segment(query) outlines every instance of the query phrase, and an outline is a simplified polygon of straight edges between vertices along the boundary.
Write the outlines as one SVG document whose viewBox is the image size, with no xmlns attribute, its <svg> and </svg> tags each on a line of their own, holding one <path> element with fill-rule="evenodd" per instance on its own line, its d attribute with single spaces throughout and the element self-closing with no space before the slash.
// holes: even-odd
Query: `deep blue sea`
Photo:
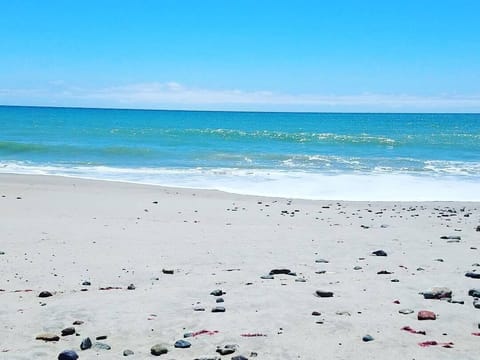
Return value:
<svg viewBox="0 0 480 360">
<path fill-rule="evenodd" d="M 47 174 L 185 187 L 223 190 L 236 193 L 312 199 L 366 200 L 480 200 L 480 114 L 414 114 L 292 113 L 169 111 L 23 107 L 0 106 L 0 173 Z"/>
</svg>

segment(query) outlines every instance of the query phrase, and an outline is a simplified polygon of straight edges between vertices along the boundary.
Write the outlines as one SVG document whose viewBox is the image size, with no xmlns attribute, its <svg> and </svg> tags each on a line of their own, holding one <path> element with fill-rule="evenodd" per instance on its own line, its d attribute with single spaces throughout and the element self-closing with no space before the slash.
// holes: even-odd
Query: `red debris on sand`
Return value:
<svg viewBox="0 0 480 360">
<path fill-rule="evenodd" d="M 404 326 L 404 327 L 400 329 L 414 334 L 419 334 L 426 335 L 426 332 L 422 330 L 415 330 L 412 328 L 408 326 Z"/>
<path fill-rule="evenodd" d="M 418 320 L 436 320 L 436 315 L 434 312 L 425 310 L 421 310 L 423 311 L 419 311 L 417 316 Z"/>
<path fill-rule="evenodd" d="M 480 332 L 475 333 L 475 332 L 471 334 L 474 336 L 480 336 Z"/>
<path fill-rule="evenodd" d="M 118 290 L 123 288 L 121 287 L 115 287 L 109 286 L 107 287 L 100 287 L 99 290 Z"/>
<path fill-rule="evenodd" d="M 214 330 L 213 331 L 207 330 L 202 330 L 194 332 L 190 335 L 193 337 L 204 334 L 211 335 L 213 335 L 219 332 L 220 331 Z"/>
<path fill-rule="evenodd" d="M 244 333 L 239 336 L 246 337 L 264 337 L 268 336 L 266 334 L 258 333 Z"/>
<path fill-rule="evenodd" d="M 454 344 L 453 342 L 440 343 L 436 341 L 426 341 L 418 344 L 419 346 L 424 347 L 435 346 L 439 345 L 445 348 L 452 348 Z"/>
</svg>

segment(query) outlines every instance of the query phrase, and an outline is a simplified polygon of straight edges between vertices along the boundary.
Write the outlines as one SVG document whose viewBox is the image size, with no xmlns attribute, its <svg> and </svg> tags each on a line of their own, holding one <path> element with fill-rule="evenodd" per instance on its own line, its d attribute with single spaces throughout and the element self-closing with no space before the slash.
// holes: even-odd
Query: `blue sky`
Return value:
<svg viewBox="0 0 480 360">
<path fill-rule="evenodd" d="M 26 1 L 0 0 L 0 104 L 146 108 L 299 111 L 429 111 L 480 112 L 480 0 L 324 1 L 241 0 L 163 1 Z"/>
</svg>

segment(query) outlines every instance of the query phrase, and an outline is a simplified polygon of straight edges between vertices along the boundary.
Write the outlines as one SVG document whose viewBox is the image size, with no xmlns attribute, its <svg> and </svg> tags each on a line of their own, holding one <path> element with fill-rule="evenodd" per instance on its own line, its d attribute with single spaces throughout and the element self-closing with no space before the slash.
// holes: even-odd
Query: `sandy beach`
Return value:
<svg viewBox="0 0 480 360">
<path fill-rule="evenodd" d="M 480 230 L 480 203 L 405 203 L 381 202 L 312 201 L 237 195 L 213 191 L 168 188 L 47 176 L 0 175 L 0 359 L 55 359 L 62 350 L 75 350 L 82 359 L 119 359 L 125 350 L 133 351 L 132 359 L 154 358 L 151 347 L 159 343 L 169 351 L 159 358 L 172 359 L 258 358 L 267 359 L 477 359 L 480 346 L 480 308 L 474 308 L 474 297 L 467 295 L 470 289 L 480 289 L 480 279 L 464 276 L 469 272 L 480 275 Z M 424 310 L 436 313 L 436 320 L 417 320 L 418 312 Z M 233 354 L 221 355 L 215 350 L 226 345 L 235 345 Z M 60 336 L 58 341 L 35 340 L 44 333 Z M 188 348 L 175 348 L 173 343 L 183 339 L 192 345 Z M 79 346 L 88 336 L 93 347 L 82 351 Z M 74 326 L 75 334 L 61 336 L 62 330 Z M 382 249 L 388 256 L 377 256 L 371 253 Z M 214 307 L 224 307 L 225 312 L 211 312 Z M 40 292 L 48 292 L 53 296 L 39 297 Z M 362 341 L 369 334 L 374 341 Z M 432 296 L 444 299 L 425 299 Z"/>
</svg>

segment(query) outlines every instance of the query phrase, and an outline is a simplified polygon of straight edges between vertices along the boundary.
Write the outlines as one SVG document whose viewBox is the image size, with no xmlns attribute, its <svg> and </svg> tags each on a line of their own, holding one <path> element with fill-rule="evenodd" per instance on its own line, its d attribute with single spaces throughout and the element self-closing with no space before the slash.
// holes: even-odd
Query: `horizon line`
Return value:
<svg viewBox="0 0 480 360">
<path fill-rule="evenodd" d="M 166 109 L 145 108 L 111 107 L 89 107 L 77 106 L 33 105 L 3 104 L 0 104 L 0 108 L 10 107 L 23 108 L 33 108 L 56 109 L 67 109 L 90 110 L 112 110 L 135 111 L 147 111 L 170 112 L 208 112 L 231 113 L 252 113 L 279 114 L 283 113 L 292 114 L 387 114 L 410 115 L 447 115 L 451 114 L 462 115 L 480 115 L 480 112 L 450 112 L 446 111 L 438 112 L 413 112 L 409 111 L 401 112 L 375 111 L 377 112 L 367 111 L 290 111 L 286 110 L 280 111 L 244 110 L 220 110 L 198 109 L 172 109 L 164 108 Z"/>
</svg>

